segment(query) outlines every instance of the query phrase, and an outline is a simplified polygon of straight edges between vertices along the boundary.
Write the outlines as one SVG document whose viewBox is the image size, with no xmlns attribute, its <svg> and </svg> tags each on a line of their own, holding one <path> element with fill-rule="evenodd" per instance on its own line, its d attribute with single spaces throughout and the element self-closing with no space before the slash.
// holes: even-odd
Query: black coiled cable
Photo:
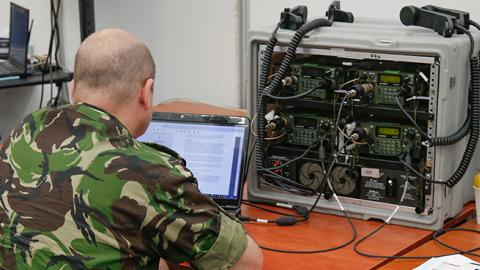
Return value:
<svg viewBox="0 0 480 270">
<path fill-rule="evenodd" d="M 262 148 L 264 144 L 264 137 L 265 133 L 264 129 L 265 125 L 265 120 L 263 116 L 265 113 L 265 109 L 262 103 L 263 101 L 263 91 L 265 88 L 267 83 L 269 70 L 274 48 L 277 42 L 275 35 L 276 29 L 275 30 L 267 44 L 264 55 L 262 61 L 261 69 L 260 70 L 259 83 L 257 91 L 257 116 L 258 114 L 257 123 L 257 128 L 258 142 L 256 148 L 256 165 L 257 169 L 261 168 L 263 164 L 263 152 Z"/>
<path fill-rule="evenodd" d="M 471 121 L 470 136 L 467 143 L 464 153 L 460 162 L 454 174 L 446 181 L 446 185 L 452 189 L 462 178 L 467 170 L 475 151 L 480 132 L 480 68 L 478 55 L 470 59 L 471 85 L 472 89 L 471 96 L 472 94 L 471 111 L 470 109 Z"/>
<path fill-rule="evenodd" d="M 331 26 L 333 22 L 323 18 L 319 18 L 307 23 L 300 27 L 295 33 L 288 47 L 280 66 L 274 76 L 272 81 L 266 88 L 262 89 L 262 92 L 270 94 L 281 85 L 282 80 L 285 76 L 291 64 L 295 60 L 296 56 L 296 50 L 301 41 L 305 34 L 317 28 L 325 26 Z"/>
<path fill-rule="evenodd" d="M 441 146 L 450 145 L 454 144 L 458 142 L 462 139 L 469 133 L 471 125 L 471 119 L 469 111 L 467 117 L 465 120 L 462 126 L 462 127 L 452 134 L 444 137 L 439 137 L 431 138 L 430 145 L 433 146 Z"/>
<path fill-rule="evenodd" d="M 275 36 L 275 30 L 267 45 L 263 58 L 263 60 L 260 71 L 260 75 L 257 96 L 257 110 L 258 116 L 257 125 L 258 143 L 256 151 L 256 163 L 257 167 L 263 165 L 263 153 L 265 120 L 263 116 L 265 113 L 263 96 L 266 94 L 270 94 L 281 85 L 282 79 L 285 77 L 289 67 L 296 57 L 296 50 L 305 34 L 317 28 L 324 26 L 331 26 L 333 22 L 323 18 L 318 18 L 301 26 L 295 33 L 288 47 L 280 66 L 274 76 L 270 84 L 266 87 L 271 60 L 277 40 Z"/>
</svg>

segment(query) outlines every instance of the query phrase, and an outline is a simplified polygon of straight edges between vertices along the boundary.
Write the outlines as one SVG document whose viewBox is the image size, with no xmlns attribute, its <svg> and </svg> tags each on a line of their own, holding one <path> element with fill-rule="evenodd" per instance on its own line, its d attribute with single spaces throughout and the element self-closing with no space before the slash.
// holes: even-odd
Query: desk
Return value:
<svg viewBox="0 0 480 270">
<path fill-rule="evenodd" d="M 42 84 L 42 75 L 33 75 L 31 76 L 24 77 L 17 79 L 0 81 L 0 89 L 4 89 L 17 87 L 37 85 Z M 58 70 L 51 73 L 45 75 L 43 83 L 50 83 L 50 79 L 55 84 L 60 84 L 64 82 L 70 82 L 73 78 L 73 74 L 70 72 Z"/>
<path fill-rule="evenodd" d="M 289 227 L 280 227 L 268 224 L 244 224 L 247 230 L 259 244 L 278 248 L 303 250 L 308 249 L 323 249 L 341 244 L 349 240 L 352 234 L 351 229 L 344 217 L 317 213 L 313 213 L 309 221 L 304 223 Z M 377 269 L 391 260 L 385 259 L 366 258 L 357 254 L 353 251 L 353 244 L 339 250 L 317 254 L 286 254 L 267 251 L 263 251 L 264 257 L 264 269 Z M 409 251 L 431 239 L 432 231 L 395 225 L 388 225 L 361 245 L 360 250 L 381 255 L 400 255 Z M 380 226 L 381 222 L 352 219 L 358 233 L 357 240 Z M 475 209 L 473 203 L 468 203 L 462 213 L 455 218 L 447 222 L 446 226 L 453 227 L 473 214 Z M 242 206 L 242 213 L 251 216 L 266 218 L 274 218 L 278 216 L 247 206 Z"/>
<path fill-rule="evenodd" d="M 312 213 L 310 221 L 289 227 L 280 227 L 269 224 L 245 224 L 245 228 L 259 244 L 276 248 L 305 250 L 306 249 L 322 249 L 335 246 L 348 241 L 351 236 L 351 229 L 344 217 L 317 213 Z M 368 258 L 358 255 L 353 251 L 353 244 L 339 250 L 317 254 L 288 254 L 264 251 L 264 269 L 377 269 L 389 263 L 392 260 Z M 388 225 L 360 246 L 361 250 L 382 255 L 400 255 L 410 251 L 430 240 L 433 233 L 432 231 L 394 225 Z M 245 115 L 244 111 L 234 110 L 208 106 L 204 104 L 178 101 L 157 105 L 154 111 L 167 111 L 193 113 L 236 115 Z M 364 236 L 380 226 L 381 222 L 352 219 L 358 233 L 358 239 Z M 446 223 L 446 227 L 455 227 L 475 212 L 474 203 L 468 203 L 462 213 L 455 218 Z M 273 219 L 279 216 L 262 211 L 247 205 L 242 205 L 242 213 L 248 216 Z"/>
<path fill-rule="evenodd" d="M 467 250 L 475 248 L 480 246 L 480 235 L 476 233 L 457 231 L 452 231 L 446 233 L 439 237 L 444 242 L 460 249 Z M 411 256 L 427 256 L 453 253 L 454 251 L 443 246 L 431 240 L 404 255 Z M 379 269 L 387 269 L 391 270 L 398 269 L 411 269 L 423 264 L 426 260 L 394 260 Z M 458 227 L 480 230 L 480 225 L 476 223 L 476 219 L 472 219 Z M 464 255 L 478 262 L 480 262 L 480 258 L 469 255 Z M 476 253 L 480 255 L 480 252 Z"/>
</svg>

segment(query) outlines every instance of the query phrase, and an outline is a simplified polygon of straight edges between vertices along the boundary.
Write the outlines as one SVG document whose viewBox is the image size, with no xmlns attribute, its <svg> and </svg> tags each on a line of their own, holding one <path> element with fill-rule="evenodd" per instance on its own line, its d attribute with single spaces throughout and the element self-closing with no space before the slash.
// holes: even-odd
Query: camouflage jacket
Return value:
<svg viewBox="0 0 480 270">
<path fill-rule="evenodd" d="M 134 139 L 128 131 L 116 118 L 97 108 L 86 104 L 76 104 L 57 109 L 42 109 L 27 116 L 11 134 L 0 153 L 0 269 L 157 269 L 160 256 L 172 262 L 189 261 L 192 266 L 199 269 L 226 269 L 237 261 L 246 248 L 246 235 L 241 224 L 227 216 L 212 200 L 199 192 L 196 180 L 185 166 L 183 160 L 170 150 L 159 151 Z"/>
</svg>

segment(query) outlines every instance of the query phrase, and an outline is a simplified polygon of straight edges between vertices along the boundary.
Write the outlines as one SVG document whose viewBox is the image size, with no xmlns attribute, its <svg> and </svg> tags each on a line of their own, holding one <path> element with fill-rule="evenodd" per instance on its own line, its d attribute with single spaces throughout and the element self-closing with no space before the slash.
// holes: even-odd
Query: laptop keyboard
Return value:
<svg viewBox="0 0 480 270">
<path fill-rule="evenodd" d="M 0 75 L 2 74 L 6 74 L 16 72 L 19 70 L 9 62 L 5 62 L 1 64 L 0 65 Z"/>
</svg>

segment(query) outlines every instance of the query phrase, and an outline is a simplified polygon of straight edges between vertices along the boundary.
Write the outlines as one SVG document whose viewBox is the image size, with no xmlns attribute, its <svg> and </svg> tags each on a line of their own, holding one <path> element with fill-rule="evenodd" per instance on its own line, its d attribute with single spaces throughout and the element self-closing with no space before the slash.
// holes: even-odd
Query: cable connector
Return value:
<svg viewBox="0 0 480 270">
<path fill-rule="evenodd" d="M 307 22 L 308 9 L 306 6 L 300 5 L 301 6 L 296 6 L 293 8 L 285 8 L 283 12 L 281 12 L 280 19 L 280 28 L 283 29 L 287 29 L 295 31 L 301 27 L 301 26 Z"/>
<path fill-rule="evenodd" d="M 296 83 L 297 79 L 297 77 L 292 75 L 293 76 L 288 76 L 283 79 L 282 80 L 282 85 L 285 86 L 291 85 Z"/>
<path fill-rule="evenodd" d="M 288 123 L 287 119 L 280 117 L 279 117 L 272 120 L 266 125 L 266 129 L 269 129 L 277 131 L 283 129 Z"/>
<path fill-rule="evenodd" d="M 354 19 L 354 17 L 352 13 L 351 12 L 343 11 L 340 8 L 340 1 L 333 1 L 330 5 L 326 13 L 326 15 L 330 21 L 340 22 L 353 23 Z"/>
<path fill-rule="evenodd" d="M 373 84 L 369 83 L 364 83 L 366 84 L 357 84 L 352 86 L 345 94 L 348 98 L 357 97 L 361 98 L 370 92 L 373 92 L 374 88 Z"/>
<path fill-rule="evenodd" d="M 294 205 L 293 208 L 296 212 L 299 215 L 303 216 L 307 216 L 309 211 L 308 210 L 306 207 L 302 206 L 300 206 Z"/>
<path fill-rule="evenodd" d="M 284 216 L 284 217 L 277 218 L 275 221 L 276 224 L 280 226 L 292 226 L 296 224 L 297 222 L 297 220 L 293 217 L 288 216 Z"/>
</svg>

